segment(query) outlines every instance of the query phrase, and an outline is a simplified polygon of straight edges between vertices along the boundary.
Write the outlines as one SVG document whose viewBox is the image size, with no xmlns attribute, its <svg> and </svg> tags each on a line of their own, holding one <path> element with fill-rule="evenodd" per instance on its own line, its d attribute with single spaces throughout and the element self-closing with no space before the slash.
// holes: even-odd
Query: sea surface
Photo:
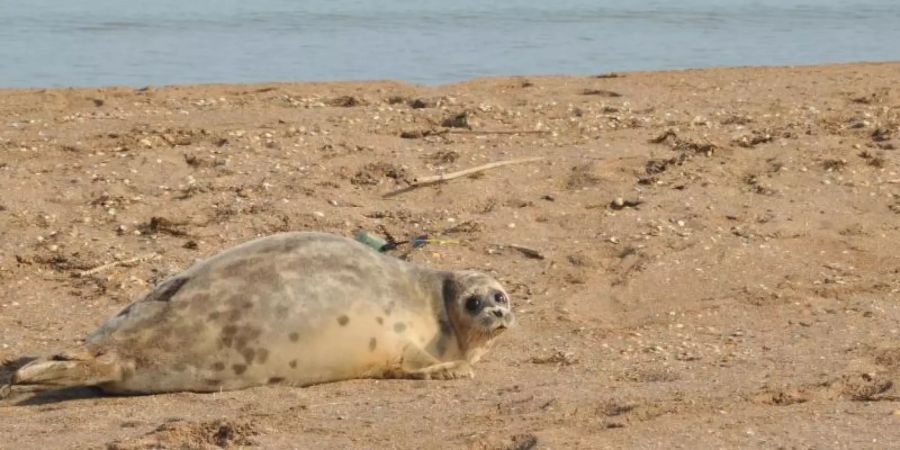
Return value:
<svg viewBox="0 0 900 450">
<path fill-rule="evenodd" d="M 590 74 L 614 71 L 757 65 L 795 65 L 834 62 L 900 60 L 900 0 L 679 0 L 544 0 L 443 0 L 154 0 L 147 2 L 119 0 L 0 0 L 0 87 L 44 87 L 122 85 L 140 86 L 182 83 L 397 79 L 426 84 L 445 83 L 479 76 L 543 74 Z"/>
</svg>

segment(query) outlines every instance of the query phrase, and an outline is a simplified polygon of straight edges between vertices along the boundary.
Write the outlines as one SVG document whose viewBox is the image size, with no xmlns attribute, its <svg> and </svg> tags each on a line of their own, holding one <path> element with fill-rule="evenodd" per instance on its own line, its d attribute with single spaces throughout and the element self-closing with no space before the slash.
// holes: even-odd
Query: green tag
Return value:
<svg viewBox="0 0 900 450">
<path fill-rule="evenodd" d="M 359 231 L 355 236 L 355 240 L 379 252 L 382 252 L 387 249 L 388 241 L 380 236 L 364 231 Z"/>
</svg>

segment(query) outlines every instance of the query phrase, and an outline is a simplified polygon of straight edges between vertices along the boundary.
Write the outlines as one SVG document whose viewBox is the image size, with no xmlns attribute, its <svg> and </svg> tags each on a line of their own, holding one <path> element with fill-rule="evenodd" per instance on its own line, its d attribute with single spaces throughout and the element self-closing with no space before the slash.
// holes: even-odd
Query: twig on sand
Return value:
<svg viewBox="0 0 900 450">
<path fill-rule="evenodd" d="M 527 158 L 494 162 L 450 173 L 415 179 L 412 184 L 403 188 L 389 192 L 382 196 L 386 198 L 391 197 L 423 187 L 433 185 L 487 170 L 509 165 L 533 162 L 543 160 L 543 157 Z"/>
<path fill-rule="evenodd" d="M 450 134 L 473 135 L 510 135 L 543 134 L 551 133 L 551 130 L 483 130 L 461 129 L 454 129 L 447 128 L 438 130 L 421 130 L 405 131 L 401 132 L 400 137 L 408 139 L 417 139 L 432 136 L 442 136 Z"/>
<path fill-rule="evenodd" d="M 448 130 L 448 134 L 485 134 L 504 135 L 527 134 L 547 134 L 552 132 L 549 130 Z"/>
<path fill-rule="evenodd" d="M 124 260 L 116 261 L 108 263 L 76 273 L 76 277 L 87 277 L 118 266 L 126 266 L 152 259 L 158 256 L 155 252 Z"/>
<path fill-rule="evenodd" d="M 516 250 L 520 252 L 524 255 L 529 258 L 541 260 L 545 259 L 545 255 L 538 250 L 528 247 L 515 244 L 494 243 L 493 245 L 500 248 L 507 247 Z"/>
</svg>

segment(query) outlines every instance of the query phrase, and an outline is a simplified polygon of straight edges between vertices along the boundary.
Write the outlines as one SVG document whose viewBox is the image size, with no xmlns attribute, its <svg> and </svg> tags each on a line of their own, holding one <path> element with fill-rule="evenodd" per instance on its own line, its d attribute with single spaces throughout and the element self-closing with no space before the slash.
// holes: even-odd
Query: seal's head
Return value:
<svg viewBox="0 0 900 450">
<path fill-rule="evenodd" d="M 488 343 L 495 337 L 515 324 L 515 319 L 509 297 L 498 281 L 489 276 L 479 272 L 471 271 L 460 271 L 452 274 L 445 287 L 444 297 L 447 311 L 460 338 L 467 343 L 466 348 L 476 347 Z"/>
</svg>

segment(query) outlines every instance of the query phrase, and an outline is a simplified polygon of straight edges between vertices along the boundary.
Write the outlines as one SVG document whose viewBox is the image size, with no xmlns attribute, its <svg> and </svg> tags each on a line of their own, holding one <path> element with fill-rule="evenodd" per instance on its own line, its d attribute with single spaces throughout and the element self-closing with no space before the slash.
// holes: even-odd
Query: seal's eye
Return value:
<svg viewBox="0 0 900 450">
<path fill-rule="evenodd" d="M 476 296 L 471 296 L 466 300 L 465 307 L 469 312 L 475 313 L 480 310 L 482 306 L 482 302 L 480 298 Z"/>
<path fill-rule="evenodd" d="M 506 303 L 508 299 L 507 299 L 506 295 L 501 292 L 498 292 L 494 294 L 494 301 L 498 304 L 504 304 Z"/>
</svg>

